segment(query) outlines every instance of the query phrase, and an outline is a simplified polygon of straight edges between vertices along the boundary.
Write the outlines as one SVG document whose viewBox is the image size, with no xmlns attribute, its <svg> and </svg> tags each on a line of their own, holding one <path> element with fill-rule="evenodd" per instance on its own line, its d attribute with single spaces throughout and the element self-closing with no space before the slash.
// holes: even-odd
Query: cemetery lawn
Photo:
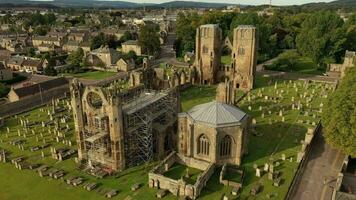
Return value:
<svg viewBox="0 0 356 200">
<path fill-rule="evenodd" d="M 186 166 L 178 163 L 174 163 L 168 171 L 164 173 L 164 176 L 168 177 L 172 179 L 178 180 L 186 175 L 187 170 L 189 170 L 189 174 L 190 176 L 189 178 L 185 178 L 183 179 L 187 181 L 187 183 L 194 185 L 196 181 L 199 174 L 203 172 L 202 171 L 198 169 L 189 167 Z"/>
<path fill-rule="evenodd" d="M 322 83 L 309 83 L 307 87 L 303 81 L 297 81 L 279 80 L 273 80 L 259 76 L 256 79 L 256 88 L 247 95 L 239 104 L 240 108 L 257 120 L 256 132 L 250 134 L 248 148 L 249 150 L 248 155 L 243 158 L 242 167 L 245 168 L 245 173 L 241 198 L 248 198 L 251 189 L 255 184 L 259 182 L 263 184 L 262 191 L 256 197 L 256 199 L 266 199 L 266 195 L 272 195 L 274 199 L 284 199 L 299 164 L 296 161 L 298 152 L 301 148 L 300 141 L 304 139 L 307 128 L 315 127 L 320 119 L 320 104 L 325 101 L 328 93 L 332 91 L 331 86 L 324 90 L 326 84 Z M 279 187 L 273 186 L 273 182 L 268 179 L 268 174 L 263 171 L 265 163 L 271 163 L 275 163 L 274 170 L 281 172 L 281 183 Z M 292 109 L 292 97 L 294 97 L 295 104 L 300 101 L 303 105 L 302 110 Z M 255 176 L 254 164 L 258 166 L 262 173 L 261 179 Z M 272 97 L 279 97 L 280 100 L 265 100 L 265 96 Z M 310 98 L 309 106 L 306 105 L 306 99 Z M 283 153 L 286 158 L 285 162 L 281 158 Z M 282 117 L 278 115 L 280 110 L 282 110 Z M 283 89 L 283 94 L 279 95 Z M 284 116 L 284 122 L 281 120 Z M 302 96 L 306 93 L 306 97 Z M 298 88 L 298 93 L 295 89 Z M 264 117 L 261 116 L 264 112 Z"/>
<path fill-rule="evenodd" d="M 116 72 L 98 71 L 85 71 L 87 72 L 79 73 L 70 73 L 62 74 L 68 76 L 72 76 L 76 78 L 80 78 L 94 80 L 99 80 L 107 78 L 116 75 L 114 74 L 118 74 Z"/>
<path fill-rule="evenodd" d="M 325 101 L 325 95 L 332 90 L 326 88 L 324 83 L 309 83 L 309 87 L 304 87 L 304 81 L 294 81 L 274 80 L 258 76 L 256 80 L 256 88 L 243 98 L 238 106 L 257 120 L 256 133 L 249 136 L 248 155 L 242 159 L 242 168 L 245 168 L 245 173 L 241 197 L 244 199 L 249 196 L 250 189 L 259 181 L 263 184 L 262 192 L 257 195 L 255 199 L 266 199 L 266 194 L 274 194 L 274 199 L 284 199 L 297 168 L 296 155 L 301 147 L 300 142 L 304 137 L 308 127 L 313 127 L 312 122 L 318 122 L 320 118 L 319 106 L 321 102 Z M 60 162 L 50 157 L 50 148 L 43 149 L 46 158 L 41 158 L 41 151 L 29 151 L 30 147 L 43 144 L 41 135 L 53 146 L 57 148 L 69 148 L 76 149 L 72 114 L 67 111 L 56 113 L 56 117 L 66 115 L 71 118 L 65 123 L 60 123 L 60 127 L 69 126 L 69 131 L 60 131 L 65 134 L 65 138 L 73 143 L 71 147 L 49 140 L 54 136 L 47 131 L 54 131 L 54 125 L 41 126 L 41 121 L 50 122 L 47 112 L 52 110 L 51 106 L 46 106 L 20 115 L 16 118 L 12 117 L 5 120 L 5 126 L 0 129 L 0 139 L 4 142 L 0 143 L 0 149 L 5 149 L 11 153 L 8 158 L 11 159 L 22 155 L 26 157 L 28 162 L 45 164 L 54 169 L 64 169 L 68 174 L 64 177 L 80 176 L 86 179 L 86 182 L 95 182 L 100 183 L 99 190 L 108 189 L 118 189 L 120 194 L 112 199 L 125 199 L 129 197 L 134 200 L 146 199 L 150 200 L 156 199 L 155 195 L 158 190 L 148 188 L 148 172 L 156 163 L 147 164 L 125 170 L 113 176 L 97 179 L 80 171 L 73 157 Z M 88 192 L 81 187 L 69 186 L 61 180 L 54 180 L 47 177 L 41 179 L 34 170 L 19 170 L 9 163 L 0 163 L 0 200 L 7 200 L 19 199 L 24 200 L 76 200 L 107 199 L 97 191 Z M 181 92 L 181 99 L 184 112 L 198 104 L 205 103 L 215 99 L 216 86 L 193 86 Z M 219 183 L 220 168 L 217 168 L 198 199 L 205 200 L 220 199 L 223 194 L 230 195 L 232 188 L 224 186 Z M 262 173 L 261 179 L 255 176 L 254 164 L 263 170 L 263 164 L 279 161 L 280 165 L 273 168 L 281 172 L 282 181 L 279 187 L 272 186 L 272 181 L 268 180 L 266 173 Z M 22 134 L 25 132 L 19 122 L 20 118 L 28 118 L 30 122 L 39 122 L 31 127 L 39 139 L 38 143 L 30 130 L 26 136 L 25 151 L 20 150 L 17 146 L 10 145 L 9 141 L 16 139 L 23 139 L 23 136 L 18 136 L 18 128 Z M 277 97 L 276 91 L 283 91 L 282 98 L 276 102 L 265 100 L 264 96 Z M 294 102 L 302 102 L 304 111 L 291 108 L 292 96 L 296 97 Z M 141 188 L 133 193 L 129 188 L 136 183 L 141 183 Z M 282 108 L 285 119 L 284 123 L 278 113 Z M 170 194 L 163 199 L 170 200 L 178 198 Z M 311 100 L 308 108 L 305 102 L 309 97 Z M 281 160 L 282 153 L 286 155 L 286 161 Z M 60 106 L 64 107 L 65 103 L 61 101 Z M 6 127 L 10 129 L 8 137 Z M 259 110 L 259 105 L 263 107 L 262 111 Z M 299 95 L 293 87 L 294 83 Z M 299 97 L 305 93 L 307 97 Z M 265 115 L 263 119 L 261 115 L 263 111 Z M 304 115 L 307 110 L 309 115 Z M 288 161 L 292 157 L 292 162 Z M 261 92 L 262 97 L 258 96 Z M 275 90 L 275 81 L 277 85 Z M 313 98 L 311 96 L 314 90 Z"/>
</svg>

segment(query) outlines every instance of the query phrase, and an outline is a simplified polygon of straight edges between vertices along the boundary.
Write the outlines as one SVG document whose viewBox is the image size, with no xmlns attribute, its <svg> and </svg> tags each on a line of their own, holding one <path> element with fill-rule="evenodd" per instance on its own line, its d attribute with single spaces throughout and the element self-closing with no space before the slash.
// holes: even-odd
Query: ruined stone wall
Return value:
<svg viewBox="0 0 356 200">
<path fill-rule="evenodd" d="M 205 170 L 209 168 L 210 163 L 202 160 L 196 159 L 191 157 L 187 157 L 183 155 L 179 154 L 176 154 L 177 158 L 177 162 L 184 165 L 204 171 Z"/>
<path fill-rule="evenodd" d="M 148 174 L 149 178 L 149 187 L 153 188 L 153 187 L 161 189 L 166 189 L 176 196 L 186 196 L 192 199 L 196 199 L 200 194 L 202 190 L 214 172 L 215 168 L 215 165 L 204 161 L 184 156 L 176 153 L 177 152 L 173 152 L 168 156 Z M 188 184 L 181 180 L 176 180 L 166 177 L 162 174 L 166 171 L 168 171 L 170 166 L 174 164 L 175 162 L 191 167 L 199 169 L 203 171 L 199 176 L 197 180 L 194 185 Z"/>
<path fill-rule="evenodd" d="M 8 117 L 13 115 L 22 113 L 44 105 L 52 101 L 52 99 L 63 98 L 67 97 L 69 92 L 69 87 L 70 86 L 66 85 L 44 92 L 41 93 L 43 94 L 36 94 L 32 96 L 24 98 L 24 99 L 17 101 L 9 103 L 3 104 L 0 107 L 0 117 Z"/>
<path fill-rule="evenodd" d="M 197 67 L 198 73 L 198 78 L 201 84 L 214 84 L 216 81 L 216 74 L 220 66 L 221 62 L 221 54 L 222 32 L 218 25 L 209 24 L 207 25 L 203 25 L 198 28 L 196 34 L 196 55 L 195 64 L 193 64 Z"/>
<path fill-rule="evenodd" d="M 236 88 L 245 91 L 249 91 L 253 89 L 254 79 L 256 69 L 257 61 L 257 32 L 255 26 L 240 26 L 235 29 L 233 34 L 234 36 L 232 57 L 234 72 L 234 84 Z"/>
<path fill-rule="evenodd" d="M 195 193 L 192 199 L 196 199 L 200 194 L 202 190 L 206 185 L 209 180 L 213 174 L 215 170 L 215 165 L 213 164 L 209 164 L 209 165 L 205 171 L 199 176 L 195 184 L 194 183 Z"/>
</svg>

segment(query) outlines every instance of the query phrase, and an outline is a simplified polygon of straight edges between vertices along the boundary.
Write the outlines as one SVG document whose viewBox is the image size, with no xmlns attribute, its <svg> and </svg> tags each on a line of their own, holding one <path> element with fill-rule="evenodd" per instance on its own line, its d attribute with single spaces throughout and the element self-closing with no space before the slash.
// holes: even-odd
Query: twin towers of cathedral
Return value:
<svg viewBox="0 0 356 200">
<path fill-rule="evenodd" d="M 250 25 L 241 25 L 234 29 L 233 34 L 233 43 L 229 45 L 231 49 L 231 64 L 225 65 L 221 63 L 221 55 L 223 46 L 222 31 L 218 25 L 214 24 L 206 24 L 208 25 L 203 25 L 197 28 L 196 37 L 196 56 L 194 65 L 197 70 L 197 77 L 200 84 L 214 84 L 219 82 L 228 81 L 232 84 L 234 89 L 240 89 L 238 90 L 248 91 L 252 89 L 254 84 L 254 77 L 256 69 L 257 59 L 257 48 L 258 38 L 256 28 Z"/>
</svg>

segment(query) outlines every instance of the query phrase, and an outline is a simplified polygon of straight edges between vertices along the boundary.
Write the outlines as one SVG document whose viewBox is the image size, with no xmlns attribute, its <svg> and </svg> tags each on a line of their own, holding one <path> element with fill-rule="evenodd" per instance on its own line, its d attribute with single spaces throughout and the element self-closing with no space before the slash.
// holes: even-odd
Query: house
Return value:
<svg viewBox="0 0 356 200">
<path fill-rule="evenodd" d="M 38 51 L 43 52 L 59 52 L 63 49 L 62 48 L 53 44 L 42 44 L 37 47 Z"/>
<path fill-rule="evenodd" d="M 127 72 L 133 70 L 135 68 L 135 64 L 134 60 L 130 59 L 132 60 L 126 60 L 122 58 L 118 61 L 116 62 L 118 71 L 122 71 Z"/>
<path fill-rule="evenodd" d="M 61 87 L 69 87 L 68 82 L 68 80 L 63 77 L 59 77 L 61 78 L 56 78 L 52 79 L 42 82 L 25 86 L 23 87 L 17 87 L 19 88 L 12 87 L 8 95 L 9 102 L 13 102 L 28 98 L 35 95 L 40 93 L 44 93 L 55 89 Z"/>
<path fill-rule="evenodd" d="M 0 50 L 0 62 L 4 62 L 6 65 L 7 63 L 11 57 L 11 52 L 8 50 Z"/>
<path fill-rule="evenodd" d="M 122 44 L 122 52 L 127 54 L 128 53 L 131 51 L 135 52 L 137 56 L 141 56 L 142 54 L 142 49 L 140 45 L 139 45 L 137 40 L 129 40 L 123 43 Z"/>
<path fill-rule="evenodd" d="M 87 31 L 83 31 L 75 30 L 77 31 L 73 31 L 69 34 L 68 39 L 68 40 L 80 42 L 87 42 L 89 39 L 89 33 Z"/>
<path fill-rule="evenodd" d="M 2 81 L 11 80 L 13 77 L 12 71 L 10 69 L 6 68 L 6 67 L 5 63 L 1 62 L 0 63 L 0 81 Z"/>
<path fill-rule="evenodd" d="M 24 71 L 28 73 L 38 73 L 42 72 L 44 68 L 43 61 L 39 60 L 31 59 L 24 59 L 22 65 L 22 71 Z"/>
<path fill-rule="evenodd" d="M 85 54 L 86 54 L 91 51 L 90 46 L 90 44 L 89 43 L 74 41 L 76 40 L 70 40 L 65 44 L 63 46 L 63 51 L 64 51 L 69 53 L 77 50 L 78 48 L 82 48 Z"/>
<path fill-rule="evenodd" d="M 123 30 L 119 30 L 115 28 L 106 28 L 108 29 L 103 29 L 102 32 L 107 35 L 112 35 L 116 37 L 116 39 L 120 40 L 120 38 L 124 35 L 125 31 Z"/>
<path fill-rule="evenodd" d="M 101 47 L 90 52 L 89 56 L 88 56 L 87 60 L 95 66 L 101 63 L 102 64 L 106 67 L 110 67 L 109 68 L 116 66 L 116 62 L 118 61 L 119 56 L 117 51 L 107 46 L 101 46 Z"/>
<path fill-rule="evenodd" d="M 41 36 L 37 36 L 32 38 L 32 43 L 35 48 L 37 48 L 42 45 L 45 44 L 50 45 L 54 45 L 60 47 L 62 47 L 63 43 L 63 40 L 57 37 Z"/>
<path fill-rule="evenodd" d="M 9 68 L 14 71 L 21 71 L 29 73 L 38 73 L 42 72 L 45 66 L 45 63 L 41 60 L 33 58 L 20 56 L 12 56 L 9 60 L 7 64 L 8 68 Z"/>
</svg>

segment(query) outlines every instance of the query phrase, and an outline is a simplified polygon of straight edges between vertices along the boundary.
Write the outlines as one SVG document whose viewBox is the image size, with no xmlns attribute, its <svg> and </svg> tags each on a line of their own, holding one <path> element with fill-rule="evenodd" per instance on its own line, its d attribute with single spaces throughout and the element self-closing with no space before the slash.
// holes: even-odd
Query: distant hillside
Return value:
<svg viewBox="0 0 356 200">
<path fill-rule="evenodd" d="M 198 2 L 180 1 L 171 1 L 173 2 L 168 2 L 155 5 L 156 6 L 168 8 L 220 8 L 225 7 L 230 5 L 234 5 L 236 4 L 220 3 L 212 3 Z M 217 2 L 219 2 L 218 0 Z"/>
<path fill-rule="evenodd" d="M 224 7 L 230 5 L 234 4 L 218 3 L 209 3 L 199 2 L 179 1 L 175 1 L 158 4 L 142 4 L 130 2 L 122 1 L 111 1 L 89 0 L 64 0 L 44 1 L 40 1 L 18 0 L 0 0 L 0 4 L 14 5 L 18 6 L 19 5 L 52 5 L 62 7 L 103 7 L 126 8 L 137 8 L 145 6 L 150 7 L 179 8 L 217 8 Z"/>
<path fill-rule="evenodd" d="M 356 8 L 356 0 L 336 0 L 338 1 L 334 1 L 326 3 L 311 3 L 302 5 L 303 8 L 313 8 L 317 9 L 324 8 L 348 8 L 348 9 L 352 8 Z"/>
</svg>

